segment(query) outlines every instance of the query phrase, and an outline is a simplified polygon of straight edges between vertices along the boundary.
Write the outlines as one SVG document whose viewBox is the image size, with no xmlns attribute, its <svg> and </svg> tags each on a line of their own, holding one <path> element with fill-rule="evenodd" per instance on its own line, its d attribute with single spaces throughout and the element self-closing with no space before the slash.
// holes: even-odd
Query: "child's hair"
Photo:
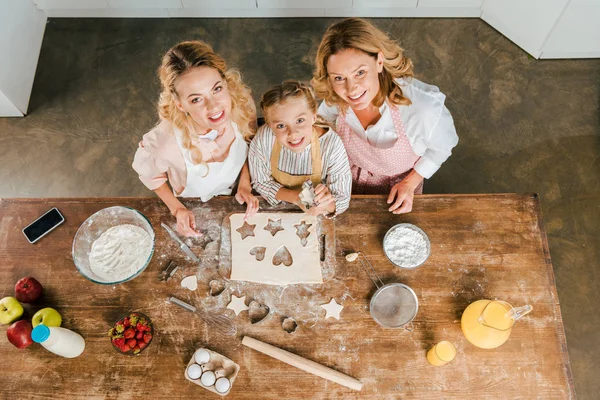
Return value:
<svg viewBox="0 0 600 400">
<path fill-rule="evenodd" d="M 329 57 L 347 49 L 353 49 L 361 51 L 375 58 L 379 52 L 383 52 L 383 70 L 378 75 L 380 86 L 379 92 L 372 102 L 378 107 L 382 105 L 386 97 L 395 105 L 410 105 L 411 101 L 404 96 L 400 87 L 394 79 L 413 76 L 413 65 L 411 60 L 403 54 L 403 49 L 386 34 L 367 21 L 357 18 L 350 18 L 329 26 L 323 37 L 318 49 L 316 57 L 316 67 L 311 82 L 318 96 L 326 101 L 330 105 L 335 105 L 346 111 L 348 104 L 334 92 L 328 76 L 327 65 Z"/>
<path fill-rule="evenodd" d="M 175 89 L 176 82 L 183 74 L 192 68 L 203 67 L 208 67 L 216 69 L 225 81 L 232 100 L 232 119 L 238 126 L 245 140 L 250 141 L 256 131 L 256 111 L 250 90 L 242 81 L 240 73 L 232 68 L 228 70 L 225 61 L 220 55 L 216 54 L 210 45 L 201 41 L 184 41 L 169 49 L 163 57 L 161 65 L 158 72 L 162 88 L 158 104 L 158 112 L 161 119 L 170 121 L 176 127 L 183 132 L 182 144 L 186 149 L 190 150 L 193 162 L 197 164 L 203 163 L 200 150 L 193 146 L 191 133 L 195 124 L 192 118 L 177 107 L 176 102 L 178 95 Z"/>
<path fill-rule="evenodd" d="M 295 80 L 286 80 L 283 83 L 276 85 L 262 95 L 260 103 L 260 107 L 262 111 L 264 119 L 268 123 L 270 122 L 268 110 L 273 106 L 282 104 L 290 100 L 305 99 L 312 113 L 316 115 L 318 106 L 313 90 L 309 85 Z M 316 120 L 312 125 L 327 128 L 331 128 L 330 124 L 326 122 L 323 118 L 317 115 Z"/>
</svg>

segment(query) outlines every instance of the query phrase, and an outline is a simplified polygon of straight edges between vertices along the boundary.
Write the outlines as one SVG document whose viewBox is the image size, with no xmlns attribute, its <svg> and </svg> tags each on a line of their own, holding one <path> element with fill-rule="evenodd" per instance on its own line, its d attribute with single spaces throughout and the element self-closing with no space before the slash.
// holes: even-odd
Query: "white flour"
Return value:
<svg viewBox="0 0 600 400">
<path fill-rule="evenodd" d="M 122 280 L 132 275 L 144 266 L 152 250 L 152 241 L 150 236 L 143 228 L 129 224 L 124 224 L 110 228 L 94 241 L 89 256 L 90 268 L 96 275 L 105 280 L 112 282 Z"/>
<path fill-rule="evenodd" d="M 408 227 L 400 226 L 389 234 L 384 245 L 384 250 L 392 262 L 403 267 L 408 268 L 416 267 L 425 261 L 429 254 L 426 240 L 421 233 L 414 230 Z"/>
</svg>

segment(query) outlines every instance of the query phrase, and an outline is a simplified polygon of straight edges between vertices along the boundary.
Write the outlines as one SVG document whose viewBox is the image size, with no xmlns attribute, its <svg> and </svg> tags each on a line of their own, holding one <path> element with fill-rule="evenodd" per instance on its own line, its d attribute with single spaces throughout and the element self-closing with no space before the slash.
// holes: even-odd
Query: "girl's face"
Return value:
<svg viewBox="0 0 600 400">
<path fill-rule="evenodd" d="M 380 90 L 378 75 L 383 69 L 383 55 L 380 51 L 375 59 L 364 52 L 354 49 L 345 49 L 329 57 L 326 67 L 328 72 L 328 76 L 333 89 L 338 96 L 343 100 L 348 103 L 351 108 L 358 111 L 366 109 L 370 105 Z"/>
<path fill-rule="evenodd" d="M 199 126 L 204 131 L 216 130 L 220 132 L 224 131 L 224 127 L 229 123 L 231 115 L 232 101 L 227 88 L 227 84 L 225 80 L 216 69 L 204 66 L 191 69 L 183 74 L 175 83 L 175 90 L 178 95 L 177 106 L 181 111 L 189 113 L 191 117 Z"/>
<path fill-rule="evenodd" d="M 302 152 L 310 143 L 313 130 L 313 124 L 317 116 L 312 112 L 305 99 L 292 99 L 273 106 L 267 110 L 269 117 L 269 126 L 275 134 L 277 140 L 284 146 L 294 152 Z"/>
</svg>

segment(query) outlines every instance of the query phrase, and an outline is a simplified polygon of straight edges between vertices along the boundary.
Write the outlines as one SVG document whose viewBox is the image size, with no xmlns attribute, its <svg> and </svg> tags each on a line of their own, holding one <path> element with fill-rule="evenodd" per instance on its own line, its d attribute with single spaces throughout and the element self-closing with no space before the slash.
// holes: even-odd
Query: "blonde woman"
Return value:
<svg viewBox="0 0 600 400">
<path fill-rule="evenodd" d="M 199 41 L 187 41 L 175 45 L 164 56 L 158 71 L 162 87 L 158 107 L 160 121 L 158 125 L 143 136 L 133 162 L 133 167 L 138 173 L 141 181 L 158 195 L 177 219 L 177 228 L 180 234 L 188 236 L 198 235 L 194 214 L 183 205 L 177 197 L 198 197 L 205 202 L 218 195 L 230 195 L 239 176 L 240 180 L 235 198 L 241 204 L 247 203 L 246 217 L 252 216 L 258 209 L 258 200 L 252 195 L 248 168 L 246 163 L 248 143 L 255 133 L 256 112 L 249 88 L 243 84 L 240 74 L 234 70 L 228 70 L 225 61 L 206 43 Z"/>
<path fill-rule="evenodd" d="M 248 157 L 253 186 L 271 205 L 284 201 L 297 205 L 309 214 L 332 216 L 342 213 L 348 208 L 351 191 L 351 174 L 347 156 L 340 138 L 317 114 L 317 102 L 310 87 L 300 82 L 291 80 L 275 86 L 266 92 L 262 97 L 260 105 L 266 123 L 259 131 L 251 143 Z M 300 203 L 299 195 L 306 180 L 311 180 L 315 189 L 315 206 L 307 210 Z"/>
<path fill-rule="evenodd" d="M 445 96 L 438 88 L 413 78 L 413 64 L 398 45 L 384 33 L 368 22 L 357 18 L 350 18 L 330 26 L 325 33 L 317 51 L 315 71 L 311 82 L 318 96 L 324 99 L 318 111 L 321 116 L 335 125 L 347 151 L 351 166 L 353 179 L 353 194 L 388 194 L 389 211 L 398 214 L 411 211 L 415 193 L 422 193 L 423 180 L 432 176 L 449 157 L 458 140 L 452 117 L 444 104 Z"/>
</svg>

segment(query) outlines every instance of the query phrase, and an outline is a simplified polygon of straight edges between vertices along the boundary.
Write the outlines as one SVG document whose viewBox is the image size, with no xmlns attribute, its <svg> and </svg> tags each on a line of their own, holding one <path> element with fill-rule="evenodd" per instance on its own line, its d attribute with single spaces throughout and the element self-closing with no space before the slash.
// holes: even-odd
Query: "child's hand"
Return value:
<svg viewBox="0 0 600 400">
<path fill-rule="evenodd" d="M 328 187 L 320 183 L 315 189 L 315 193 L 314 204 L 320 207 L 325 207 L 332 202 L 335 201 Z"/>
<path fill-rule="evenodd" d="M 328 188 L 324 184 L 319 184 L 315 189 L 315 193 L 316 195 L 314 201 L 315 206 L 314 206 L 307 210 L 305 210 L 306 213 L 313 216 L 324 215 L 332 213 L 335 211 L 335 199 Z"/>
<path fill-rule="evenodd" d="M 241 204 L 247 203 L 246 213 L 244 217 L 244 221 L 250 218 L 256 214 L 259 208 L 259 203 L 258 199 L 254 196 L 248 188 L 242 187 L 240 186 L 234 198 Z"/>
<path fill-rule="evenodd" d="M 189 237 L 195 237 L 202 236 L 202 234 L 196 230 L 195 216 L 192 211 L 185 208 L 179 208 L 175 210 L 174 215 L 177 220 L 177 231 L 182 235 Z"/>
</svg>

